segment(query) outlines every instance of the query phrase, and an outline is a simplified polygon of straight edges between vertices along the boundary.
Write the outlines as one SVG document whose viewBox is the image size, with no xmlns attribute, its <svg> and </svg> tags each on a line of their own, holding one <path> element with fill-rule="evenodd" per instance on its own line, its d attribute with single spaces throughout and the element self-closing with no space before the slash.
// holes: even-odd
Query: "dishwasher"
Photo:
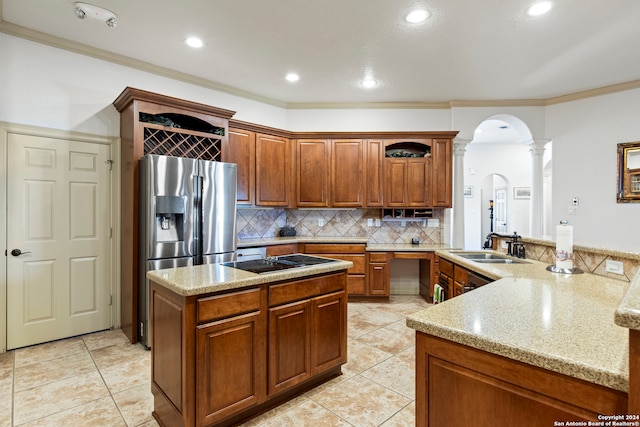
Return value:
<svg viewBox="0 0 640 427">
<path fill-rule="evenodd" d="M 251 260 L 262 259 L 266 257 L 266 247 L 256 247 L 252 248 L 238 248 L 236 251 L 236 257 L 237 261 L 246 261 Z"/>
</svg>

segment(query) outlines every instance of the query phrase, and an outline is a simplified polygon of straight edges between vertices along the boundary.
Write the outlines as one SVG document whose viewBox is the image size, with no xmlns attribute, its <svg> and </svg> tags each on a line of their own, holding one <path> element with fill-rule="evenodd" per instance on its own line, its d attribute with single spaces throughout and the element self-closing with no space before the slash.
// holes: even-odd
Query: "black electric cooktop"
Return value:
<svg viewBox="0 0 640 427">
<path fill-rule="evenodd" d="M 230 262 L 223 263 L 224 266 L 231 267 L 259 274 L 279 271 L 288 269 L 333 262 L 338 261 L 331 259 L 321 258 L 305 255 L 297 254 L 295 255 L 287 255 L 275 257 L 268 257 L 260 259 Z"/>
</svg>

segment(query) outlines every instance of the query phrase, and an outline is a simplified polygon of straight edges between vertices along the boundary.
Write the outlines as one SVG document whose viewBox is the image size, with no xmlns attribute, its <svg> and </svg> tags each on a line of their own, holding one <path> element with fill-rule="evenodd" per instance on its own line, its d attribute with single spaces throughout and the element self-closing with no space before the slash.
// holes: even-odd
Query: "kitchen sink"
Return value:
<svg viewBox="0 0 640 427">
<path fill-rule="evenodd" d="M 469 260 L 474 262 L 483 263 L 508 264 L 514 264 L 527 263 L 525 261 L 510 257 L 493 253 L 471 252 L 450 252 L 453 254 Z"/>
</svg>

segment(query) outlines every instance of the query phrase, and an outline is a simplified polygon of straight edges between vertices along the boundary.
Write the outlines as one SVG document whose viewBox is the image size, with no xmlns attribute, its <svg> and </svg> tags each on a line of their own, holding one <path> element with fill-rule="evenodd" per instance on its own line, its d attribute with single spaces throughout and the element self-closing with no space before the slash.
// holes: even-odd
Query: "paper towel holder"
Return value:
<svg viewBox="0 0 640 427">
<path fill-rule="evenodd" d="M 580 274 L 585 272 L 580 269 L 575 267 L 569 268 L 563 267 L 559 267 L 557 264 L 547 265 L 546 270 L 550 271 L 554 273 L 569 274 Z M 560 221 L 560 226 L 565 226 L 569 225 L 569 221 L 565 220 Z M 570 245 L 572 248 L 572 237 L 570 237 L 571 241 Z M 556 246 L 556 252 L 560 249 Z M 572 258 L 571 254 L 569 254 L 569 257 Z M 573 252 L 571 248 L 569 252 Z M 568 232 L 571 233 L 571 228 Z M 555 254 L 558 256 L 558 253 Z"/>
</svg>

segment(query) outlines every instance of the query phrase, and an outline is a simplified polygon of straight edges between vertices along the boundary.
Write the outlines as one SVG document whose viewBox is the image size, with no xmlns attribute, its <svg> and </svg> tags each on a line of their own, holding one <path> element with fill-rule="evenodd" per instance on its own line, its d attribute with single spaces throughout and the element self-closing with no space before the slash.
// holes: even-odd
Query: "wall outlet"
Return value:
<svg viewBox="0 0 640 427">
<path fill-rule="evenodd" d="M 318 220 L 318 226 L 320 227 L 324 226 L 324 220 L 325 219 L 321 218 L 319 219 Z"/>
<path fill-rule="evenodd" d="M 619 261 L 610 260 L 606 260 L 605 267 L 607 272 L 622 275 L 624 274 L 624 269 L 623 262 Z"/>
<path fill-rule="evenodd" d="M 368 227 L 372 227 L 374 225 L 373 220 L 373 218 L 368 218 L 367 221 L 367 225 Z"/>
<path fill-rule="evenodd" d="M 427 227 L 439 227 L 439 219 L 435 218 L 436 219 L 430 218 L 432 219 L 427 219 Z"/>
<path fill-rule="evenodd" d="M 375 220 L 375 225 L 376 227 L 380 227 L 381 225 L 381 220 L 377 218 Z"/>
</svg>

